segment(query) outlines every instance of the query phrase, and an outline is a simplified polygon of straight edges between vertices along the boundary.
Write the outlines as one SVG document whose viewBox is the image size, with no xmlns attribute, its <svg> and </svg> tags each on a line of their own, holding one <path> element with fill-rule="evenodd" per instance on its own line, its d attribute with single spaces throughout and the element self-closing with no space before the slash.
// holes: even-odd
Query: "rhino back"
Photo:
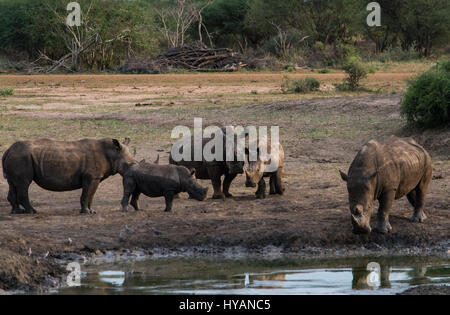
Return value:
<svg viewBox="0 0 450 315">
<path fill-rule="evenodd" d="M 412 139 L 404 139 L 393 136 L 380 140 L 371 140 L 360 150 L 352 164 L 349 171 L 349 182 L 365 176 L 369 176 L 377 171 L 376 184 L 377 186 L 376 191 L 380 192 L 393 189 L 397 191 L 396 199 L 403 197 L 417 186 L 420 181 L 431 169 L 431 160 L 429 154 L 419 145 Z"/>
</svg>

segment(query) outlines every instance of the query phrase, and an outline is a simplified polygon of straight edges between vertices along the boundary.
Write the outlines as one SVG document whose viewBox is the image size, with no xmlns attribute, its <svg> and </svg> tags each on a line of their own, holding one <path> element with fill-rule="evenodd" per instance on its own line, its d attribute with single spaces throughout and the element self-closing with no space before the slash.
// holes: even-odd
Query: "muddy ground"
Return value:
<svg viewBox="0 0 450 315">
<path fill-rule="evenodd" d="M 173 213 L 164 213 L 164 198 L 141 198 L 142 211 L 123 214 L 120 210 L 122 187 L 120 175 L 110 178 L 101 184 L 93 202 L 97 215 L 79 215 L 79 191 L 57 193 L 46 191 L 33 184 L 30 190 L 30 197 L 39 214 L 33 215 L 10 215 L 10 207 L 6 199 L 8 186 L 5 180 L 0 179 L 0 290 L 32 289 L 55 284 L 62 271 L 53 261 L 65 252 L 86 254 L 111 250 L 142 248 L 151 251 L 157 248 L 175 251 L 192 250 L 202 252 L 222 252 L 228 248 L 239 248 L 248 252 L 263 253 L 269 249 L 286 253 L 304 255 L 350 255 L 362 253 L 449 254 L 450 204 L 450 129 L 443 129 L 425 132 L 407 128 L 399 113 L 401 94 L 377 95 L 290 97 L 286 100 L 274 99 L 272 94 L 246 100 L 244 105 L 210 101 L 205 107 L 189 106 L 188 98 L 177 97 L 172 104 L 152 104 L 141 107 L 134 104 L 153 102 L 142 96 L 110 109 L 106 103 L 86 102 L 80 110 L 72 108 L 80 91 L 75 87 L 64 90 L 61 105 L 43 109 L 42 90 L 25 87 L 21 93 L 34 95 L 26 105 L 26 109 L 21 108 L 27 95 L 17 95 L 16 104 L 2 111 L 1 151 L 18 139 L 46 136 L 62 139 L 84 136 L 98 137 L 110 135 L 135 138 L 136 159 L 153 159 L 160 153 L 162 163 L 167 163 L 171 128 L 180 125 L 192 126 L 194 117 L 204 117 L 204 125 L 279 125 L 281 129 L 281 140 L 286 153 L 284 182 L 287 192 L 282 196 L 271 196 L 264 200 L 255 200 L 254 189 L 244 187 L 244 177 L 240 176 L 233 182 L 231 190 L 234 197 L 225 201 L 208 199 L 203 202 L 189 200 L 186 196 L 174 201 Z M 392 234 L 386 235 L 355 236 L 351 232 L 346 187 L 339 176 L 338 170 L 346 171 L 359 148 L 370 139 L 393 134 L 413 137 L 430 151 L 434 165 L 434 179 L 429 190 L 426 212 L 429 218 L 423 225 L 407 222 L 413 211 L 405 198 L 396 202 L 391 216 Z M 120 94 L 120 86 L 109 93 L 98 91 L 105 100 Z M 203 186 L 210 186 L 209 181 L 200 181 Z M 29 257 L 25 254 L 30 247 L 33 254 Z M 125 232 L 125 224 L 133 231 Z M 42 258 L 48 252 L 50 257 Z"/>
</svg>

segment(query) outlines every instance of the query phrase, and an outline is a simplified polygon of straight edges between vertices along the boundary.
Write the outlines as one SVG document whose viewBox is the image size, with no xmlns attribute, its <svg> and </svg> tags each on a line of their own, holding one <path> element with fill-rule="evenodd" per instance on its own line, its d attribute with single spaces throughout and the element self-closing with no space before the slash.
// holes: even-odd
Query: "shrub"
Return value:
<svg viewBox="0 0 450 315">
<path fill-rule="evenodd" d="M 401 114 L 405 116 L 409 123 L 415 124 L 426 128 L 450 125 L 450 61 L 444 61 L 418 77 L 414 80 L 410 81 L 408 89 L 403 99 L 401 106 Z"/>
<path fill-rule="evenodd" d="M 323 74 L 328 74 L 332 72 L 331 70 L 327 68 L 322 68 L 324 69 L 320 69 L 319 68 L 318 73 Z"/>
<path fill-rule="evenodd" d="M 320 84 L 320 83 L 316 78 L 312 77 L 307 77 L 303 79 L 297 80 L 293 80 L 291 79 L 287 76 L 285 76 L 282 83 L 281 88 L 284 94 L 285 93 L 306 93 L 319 90 Z"/>
<path fill-rule="evenodd" d="M 355 57 L 352 57 L 347 59 L 342 68 L 348 75 L 343 84 L 347 86 L 349 91 L 356 91 L 360 86 L 360 81 L 365 78 L 366 78 L 368 73 L 368 69 L 362 64 L 359 58 Z"/>
<path fill-rule="evenodd" d="M 433 69 L 438 71 L 442 71 L 447 74 L 450 73 L 450 60 L 445 60 L 445 59 L 435 64 L 437 65 L 433 67 Z"/>
<path fill-rule="evenodd" d="M 9 96 L 13 95 L 14 91 L 13 89 L 0 89 L 0 96 L 6 97 L 4 96 Z"/>
<path fill-rule="evenodd" d="M 399 62 L 404 61 L 417 60 L 420 58 L 420 54 L 412 47 L 406 50 L 405 50 L 400 47 L 396 46 L 394 47 L 390 47 L 386 49 L 383 53 L 381 53 L 377 56 L 377 60 L 384 63 L 391 62 Z"/>
</svg>

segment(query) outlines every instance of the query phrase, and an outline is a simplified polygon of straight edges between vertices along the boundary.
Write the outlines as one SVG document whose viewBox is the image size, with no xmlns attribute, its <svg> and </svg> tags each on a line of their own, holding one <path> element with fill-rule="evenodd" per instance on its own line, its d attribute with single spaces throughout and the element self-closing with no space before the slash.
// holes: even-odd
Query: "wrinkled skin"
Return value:
<svg viewBox="0 0 450 315">
<path fill-rule="evenodd" d="M 278 194 L 282 196 L 284 192 L 284 188 L 282 184 L 282 177 L 284 158 L 284 152 L 283 148 L 281 144 L 279 144 L 278 165 L 278 169 L 275 171 L 266 172 L 267 165 L 270 164 L 270 161 L 263 161 L 259 153 L 259 147 L 258 150 L 258 157 L 256 161 L 248 161 L 248 165 L 245 166 L 246 181 L 245 183 L 246 187 L 256 187 L 258 184 L 258 188 L 255 194 L 257 199 L 262 199 L 266 198 L 266 183 L 263 177 L 269 177 L 270 191 L 269 191 L 271 195 Z M 270 153 L 270 140 L 267 144 L 268 148 L 268 153 Z M 248 157 L 248 149 L 246 152 Z"/>
<path fill-rule="evenodd" d="M 206 198 L 208 189 L 203 187 L 197 183 L 194 175 L 196 171 L 189 171 L 186 167 L 171 165 L 162 165 L 140 162 L 139 164 L 135 164 L 130 167 L 123 177 L 124 195 L 122 201 L 122 211 L 127 213 L 127 207 L 131 196 L 131 204 L 137 212 L 139 209 L 139 197 L 141 193 L 149 197 L 165 197 L 166 206 L 165 211 L 171 212 L 174 196 L 181 192 L 187 192 L 192 199 L 202 201 Z"/>
<path fill-rule="evenodd" d="M 11 213 L 24 213 L 20 206 L 24 207 L 26 213 L 36 213 L 30 202 L 28 195 L 29 186 L 33 181 L 42 188 L 51 191 L 69 191 L 82 189 L 82 195 L 80 199 L 81 207 L 81 213 L 96 213 L 91 208 L 94 195 L 100 183 L 107 178 L 118 173 L 124 174 L 132 163 L 136 163 L 128 149 L 129 138 L 121 145 L 117 139 L 106 138 L 101 140 L 85 139 L 78 141 L 56 141 L 48 139 L 43 139 L 15 142 L 4 154 L 2 160 L 4 175 L 8 182 L 9 186 L 8 200 L 12 207 Z"/>
<path fill-rule="evenodd" d="M 383 234 L 390 232 L 392 228 L 389 222 L 389 214 L 394 201 L 406 196 L 414 209 L 413 217 L 409 218 L 411 222 L 423 222 L 426 218 L 424 210 L 426 194 L 432 178 L 432 166 L 431 159 L 426 150 L 410 138 L 403 139 L 393 136 L 379 141 L 371 140 L 364 146 L 353 161 L 348 174 L 340 172 L 343 180 L 347 182 L 352 227 L 355 234 L 371 233 L 370 218 L 374 210 L 374 201 L 379 200 L 378 219 L 377 225 L 374 231 Z"/>
<path fill-rule="evenodd" d="M 236 134 L 235 136 L 234 157 L 234 161 L 226 161 L 226 154 L 227 150 L 226 145 L 226 141 L 224 140 L 224 150 L 223 148 L 224 156 L 222 161 L 194 161 L 194 154 L 193 135 L 191 139 L 191 161 L 183 161 L 175 162 L 170 154 L 169 163 L 171 164 L 184 166 L 191 170 L 196 170 L 196 179 L 211 180 L 214 191 L 212 199 L 223 199 L 233 197 L 229 190 L 232 182 L 238 174 L 243 174 L 244 161 L 238 161 L 236 150 Z M 207 138 L 203 140 L 203 148 L 211 139 Z M 224 176 L 223 185 L 222 184 L 222 176 Z M 225 140 L 225 131 L 224 133 L 224 138 Z"/>
</svg>

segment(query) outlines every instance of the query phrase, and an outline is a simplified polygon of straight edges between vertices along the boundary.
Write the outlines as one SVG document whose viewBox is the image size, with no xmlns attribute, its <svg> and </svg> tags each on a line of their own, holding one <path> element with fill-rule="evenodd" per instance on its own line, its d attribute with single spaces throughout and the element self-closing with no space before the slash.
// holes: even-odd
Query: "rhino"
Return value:
<svg viewBox="0 0 450 315">
<path fill-rule="evenodd" d="M 182 161 L 177 161 L 173 160 L 172 151 L 169 157 L 169 163 L 171 164 L 184 166 L 191 170 L 196 170 L 196 179 L 211 180 L 214 191 L 212 198 L 215 199 L 223 199 L 233 197 L 229 190 L 231 184 L 238 174 L 243 174 L 244 160 L 240 161 L 237 157 L 236 145 L 235 144 L 233 154 L 234 160 L 230 161 L 226 161 L 227 150 L 226 139 L 226 129 L 222 127 L 223 137 L 223 157 L 219 160 L 207 161 L 203 158 L 201 161 L 194 161 L 194 136 L 190 137 L 191 145 L 191 156 L 190 161 L 180 160 Z M 209 138 L 202 138 L 202 149 L 211 139 Z M 184 142 L 185 143 L 186 139 L 181 139 L 175 143 L 174 146 L 178 146 Z M 237 142 L 237 135 L 234 133 L 235 143 Z M 222 176 L 224 176 L 223 185 L 223 190 L 222 187 Z"/>
<path fill-rule="evenodd" d="M 149 197 L 165 197 L 166 206 L 165 211 L 169 213 L 172 209 L 172 203 L 175 196 L 181 192 L 187 192 L 191 198 L 202 202 L 207 196 L 208 189 L 203 187 L 196 182 L 195 175 L 195 170 L 190 171 L 185 166 L 167 165 L 161 165 L 154 163 L 147 163 L 142 161 L 138 164 L 132 165 L 126 172 L 123 177 L 124 195 L 121 203 L 123 212 L 127 212 L 127 208 L 131 197 L 131 205 L 137 212 L 139 209 L 139 197 L 141 193 Z"/>
<path fill-rule="evenodd" d="M 271 141 L 262 139 L 263 140 L 258 141 L 257 150 L 257 156 L 255 161 L 248 159 L 248 164 L 244 168 L 246 176 L 245 187 L 256 187 L 258 184 L 258 188 L 255 194 L 257 199 L 262 199 L 266 198 L 266 183 L 264 177 L 269 177 L 270 193 L 272 195 L 276 194 L 283 195 L 285 190 L 282 183 L 282 179 L 284 159 L 284 151 L 282 146 L 280 143 L 278 151 L 271 155 Z M 273 164 L 275 169 L 269 169 L 271 163 L 274 163 L 270 158 L 270 156 L 274 157 L 277 161 Z M 248 148 L 246 148 L 246 156 L 249 157 L 250 153 Z M 263 152 L 262 147 L 267 155 L 268 156 L 262 156 Z"/>
<path fill-rule="evenodd" d="M 118 173 L 123 175 L 132 164 L 136 163 L 128 148 L 130 141 L 127 137 L 122 144 L 116 139 L 106 138 L 101 140 L 85 139 L 77 141 L 59 141 L 48 139 L 40 139 L 16 142 L 5 152 L 2 158 L 3 174 L 9 185 L 8 200 L 12 207 L 11 213 L 37 213 L 30 203 L 28 192 L 30 184 L 34 181 L 37 185 L 44 189 L 58 192 L 82 189 L 81 201 L 81 214 L 90 213 L 96 213 L 91 208 L 94 195 L 100 183 L 109 177 Z M 25 211 L 21 210 L 20 205 L 24 207 Z"/>
<path fill-rule="evenodd" d="M 412 138 L 400 138 L 392 136 L 379 140 L 371 140 L 364 145 L 355 158 L 350 167 L 348 175 L 340 171 L 340 175 L 347 184 L 352 227 L 355 234 L 366 234 L 371 232 L 370 219 L 374 209 L 374 201 L 379 200 L 378 221 L 374 231 L 383 234 L 389 233 L 392 229 L 389 220 L 389 214 L 394 201 L 406 196 L 410 203 L 415 208 L 410 222 L 422 222 L 427 218 L 424 209 L 427 190 L 432 179 L 432 162 L 428 152 Z"/>
</svg>

